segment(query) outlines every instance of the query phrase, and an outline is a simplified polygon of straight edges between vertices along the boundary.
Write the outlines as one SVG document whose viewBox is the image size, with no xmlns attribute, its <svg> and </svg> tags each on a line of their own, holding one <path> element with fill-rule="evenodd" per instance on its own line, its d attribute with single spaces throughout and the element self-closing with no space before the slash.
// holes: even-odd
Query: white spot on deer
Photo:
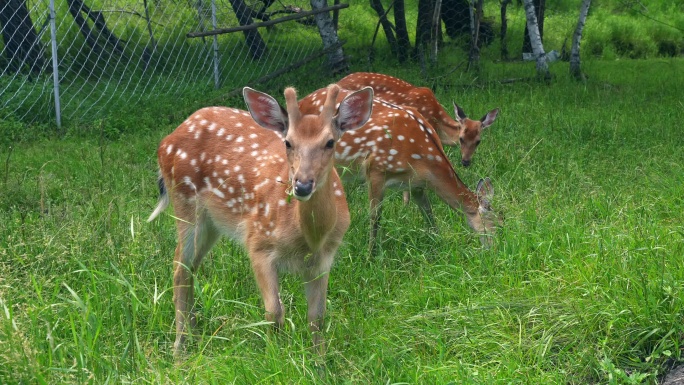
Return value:
<svg viewBox="0 0 684 385">
<path fill-rule="evenodd" d="M 224 173 L 225 175 L 229 175 L 230 173 L 231 172 L 227 169 L 224 169 Z"/>
<path fill-rule="evenodd" d="M 281 199 L 278 201 L 278 205 L 280 206 L 284 206 L 286 204 L 286 200 L 285 199 Z"/>
<path fill-rule="evenodd" d="M 207 130 L 210 131 L 210 132 L 215 130 L 217 125 L 215 124 L 217 123 L 212 123 L 208 126 Z"/>
<path fill-rule="evenodd" d="M 214 194 L 223 199 L 225 196 L 223 192 L 216 188 L 213 188 L 212 191 Z"/>
<path fill-rule="evenodd" d="M 398 154 L 398 151 L 395 149 L 390 149 L 389 152 L 390 155 L 394 155 Z"/>
<path fill-rule="evenodd" d="M 220 128 L 217 132 L 217 136 L 219 137 L 223 136 L 224 132 L 225 134 L 225 130 L 224 128 Z"/>
<path fill-rule="evenodd" d="M 410 156 L 414 159 L 418 159 L 417 160 L 422 158 L 422 156 L 418 154 L 413 154 Z"/>
<path fill-rule="evenodd" d="M 234 137 L 234 135 L 230 134 L 225 137 L 226 141 L 231 141 Z"/>
<path fill-rule="evenodd" d="M 166 151 L 167 155 L 170 155 L 173 149 L 173 145 L 171 144 L 170 143 L 167 147 Z"/>
<path fill-rule="evenodd" d="M 209 177 L 205 177 L 204 180 L 204 181 L 208 188 L 211 188 L 211 182 Z"/>
<path fill-rule="evenodd" d="M 258 184 L 254 186 L 254 191 L 256 191 L 270 182 L 268 181 L 270 180 L 266 179 L 264 180 Z"/>
<path fill-rule="evenodd" d="M 409 139 L 410 143 L 414 143 L 416 141 L 412 138 Z"/>
<path fill-rule="evenodd" d="M 369 147 L 376 145 L 375 144 L 377 143 L 374 141 L 369 141 L 364 144 Z"/>
<path fill-rule="evenodd" d="M 180 157 L 182 159 L 186 159 L 187 157 L 187 153 L 185 152 L 181 152 Z"/>
<path fill-rule="evenodd" d="M 218 177 L 218 173 L 215 171 L 213 171 L 212 176 L 214 177 Z"/>
<path fill-rule="evenodd" d="M 270 204 L 268 203 L 266 203 L 264 207 L 264 216 L 268 216 L 268 215 L 270 211 Z"/>
<path fill-rule="evenodd" d="M 259 147 L 259 144 L 257 143 L 253 143 L 251 146 L 251 148 L 255 149 Z"/>
<path fill-rule="evenodd" d="M 346 146 L 341 154 L 336 154 L 336 159 L 344 159 L 348 156 L 352 149 L 352 147 L 351 146 Z"/>
<path fill-rule="evenodd" d="M 233 150 L 236 152 L 240 152 L 238 153 L 244 152 L 244 147 L 240 146 L 241 147 L 237 147 Z"/>
<path fill-rule="evenodd" d="M 257 134 L 253 133 L 249 135 L 249 138 L 254 139 L 258 136 Z"/>
<path fill-rule="evenodd" d="M 398 135 L 397 138 L 399 141 L 402 141 L 406 138 L 402 135 Z"/>
<path fill-rule="evenodd" d="M 241 174 L 239 174 L 237 178 L 238 182 L 242 184 L 246 183 L 245 182 L 245 179 L 243 175 Z"/>
<path fill-rule="evenodd" d="M 196 187 L 192 181 L 192 180 L 189 176 L 185 176 L 183 179 L 183 183 L 193 188 L 193 190 L 196 190 Z"/>
<path fill-rule="evenodd" d="M 243 123 L 237 122 L 239 123 L 235 123 L 235 127 L 242 127 L 243 125 Z"/>
<path fill-rule="evenodd" d="M 336 189 L 334 192 L 335 195 L 339 197 L 341 197 L 343 195 L 342 190 Z"/>
<path fill-rule="evenodd" d="M 203 119 L 198 123 L 203 126 L 207 124 L 209 122 L 205 119 Z M 198 114 L 198 118 L 200 117 Z"/>
<path fill-rule="evenodd" d="M 236 140 L 237 143 L 240 143 L 244 141 L 244 137 L 242 136 L 238 136 Z"/>
<path fill-rule="evenodd" d="M 232 194 L 235 192 L 235 189 L 231 186 L 228 187 L 228 191 L 231 195 Z"/>
<path fill-rule="evenodd" d="M 227 165 L 228 164 L 228 160 L 226 159 L 224 159 L 220 162 L 224 165 Z"/>
</svg>

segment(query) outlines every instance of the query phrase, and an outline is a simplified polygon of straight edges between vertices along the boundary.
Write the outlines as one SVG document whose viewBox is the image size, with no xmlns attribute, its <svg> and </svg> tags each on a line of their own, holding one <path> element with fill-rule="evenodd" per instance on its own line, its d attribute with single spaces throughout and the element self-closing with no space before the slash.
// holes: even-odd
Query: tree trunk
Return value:
<svg viewBox="0 0 684 385">
<path fill-rule="evenodd" d="M 536 17 L 540 39 L 543 43 L 544 12 L 545 13 L 545 0 L 533 0 L 534 7 L 536 11 L 535 15 Z M 528 26 L 526 25 L 524 33 L 523 45 L 522 50 L 523 53 L 529 53 L 534 52 L 532 48 L 529 35 Z"/>
<path fill-rule="evenodd" d="M 437 64 L 437 57 L 439 46 L 440 41 L 441 43 L 441 12 L 442 0 L 436 0 L 435 2 L 432 19 L 431 26 L 431 39 L 430 44 L 432 48 L 431 51 L 431 60 L 432 64 Z"/>
<path fill-rule="evenodd" d="M 421 54 L 425 52 L 425 47 L 430 41 L 432 18 L 434 11 L 434 0 L 419 0 L 418 7 L 418 15 L 416 29 L 416 35 L 414 51 L 414 56 L 418 57 Z"/>
<path fill-rule="evenodd" d="M 339 39 L 330 16 L 326 11 L 315 15 L 315 18 L 323 44 L 325 50 L 335 45 L 339 44 Z M 348 68 L 342 47 L 336 49 L 327 54 L 327 62 L 328 66 L 334 75 L 335 74 L 344 71 Z M 327 6 L 327 0 L 311 0 L 312 11 L 323 8 Z"/>
<path fill-rule="evenodd" d="M 537 63 L 537 73 L 545 78 L 550 77 L 546 56 L 538 29 L 534 5 L 532 0 L 523 0 L 524 4 L 531 47 Z"/>
<path fill-rule="evenodd" d="M 265 55 L 267 50 L 267 47 L 257 29 L 243 31 L 248 48 L 253 59 L 259 59 Z M 242 26 L 253 24 L 253 20 L 251 16 L 252 10 L 245 4 L 243 0 L 229 0 L 238 20 L 239 24 Z"/>
<path fill-rule="evenodd" d="M 508 50 L 506 40 L 505 40 L 507 32 L 507 16 L 506 18 L 507 11 L 507 7 L 513 0 L 503 0 L 501 3 L 501 30 L 500 34 L 501 48 L 501 60 L 508 60 Z"/>
<path fill-rule="evenodd" d="M 392 55 L 397 56 L 399 50 L 397 40 L 394 33 L 394 29 L 391 23 L 387 17 L 387 13 L 384 8 L 380 0 L 370 0 L 371 7 L 375 10 L 379 17 L 379 21 L 382 27 L 389 45 Z"/>
<path fill-rule="evenodd" d="M 394 5 L 394 15 L 396 31 L 396 36 L 398 47 L 398 58 L 400 62 L 404 62 L 409 58 L 411 47 L 406 21 L 404 0 L 395 0 Z"/>
<path fill-rule="evenodd" d="M 469 59 L 469 66 L 471 67 L 479 65 L 480 55 L 480 51 L 478 43 L 479 37 L 480 26 L 480 22 L 482 17 L 483 0 L 477 0 L 477 4 L 473 10 L 473 5 L 470 6 L 470 14 L 471 22 L 470 20 L 471 30 L 471 45 Z"/>
<path fill-rule="evenodd" d="M 25 0 L 3 0 L 0 4 L 0 30 L 1 28 L 5 49 L 5 55 L 9 63 L 9 69 L 14 72 L 20 72 L 23 66 L 28 66 L 33 74 L 39 74 L 45 67 L 44 51 L 33 25 Z"/>
<path fill-rule="evenodd" d="M 590 5 L 591 0 L 582 0 L 578 21 L 573 37 L 570 58 L 570 74 L 576 79 L 582 81 L 586 80 L 584 75 L 581 71 L 580 64 L 580 43 L 584 26 Z"/>
</svg>

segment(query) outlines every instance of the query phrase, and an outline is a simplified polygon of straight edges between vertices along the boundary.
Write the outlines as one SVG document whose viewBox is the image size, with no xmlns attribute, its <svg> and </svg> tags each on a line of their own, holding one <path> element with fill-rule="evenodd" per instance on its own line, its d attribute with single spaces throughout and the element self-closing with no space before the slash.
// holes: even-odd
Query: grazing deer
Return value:
<svg viewBox="0 0 684 385">
<path fill-rule="evenodd" d="M 461 158 L 461 164 L 466 167 L 470 165 L 474 154 L 481 140 L 482 131 L 493 124 L 499 112 L 498 108 L 492 110 L 479 120 L 470 120 L 459 106 L 454 103 L 454 108 L 456 120 L 452 119 L 437 100 L 431 89 L 424 87 L 417 87 L 401 79 L 387 75 L 375 73 L 359 72 L 348 75 L 336 83 L 341 87 L 350 90 L 357 90 L 369 86 L 373 87 L 375 97 L 394 104 L 414 107 L 421 113 L 436 130 L 443 145 L 453 145 L 460 144 Z"/>
<path fill-rule="evenodd" d="M 202 259 L 223 234 L 242 243 L 248 252 L 253 270 L 266 309 L 266 319 L 279 329 L 284 323 L 284 310 L 279 295 L 278 271 L 283 270 L 303 275 L 308 311 L 308 323 L 313 336 L 314 348 L 322 354 L 325 348 L 322 335 L 329 271 L 335 254 L 350 223 L 348 208 L 341 182 L 334 168 L 334 149 L 342 134 L 361 127 L 371 116 L 372 88 L 346 94 L 335 109 L 339 86 L 331 85 L 327 90 L 328 95 L 319 114 L 304 115 L 298 107 L 294 88 L 285 88 L 286 110 L 271 96 L 245 87 L 243 93 L 249 112 L 223 107 L 204 108 L 194 113 L 161 142 L 158 151 L 161 198 L 149 221 L 154 220 L 172 201 L 178 233 L 178 242 L 175 253 L 174 298 L 176 317 L 176 338 L 173 351 L 177 356 L 182 350 L 186 337 L 196 320 L 192 308 L 194 303 L 193 276 Z"/>
<path fill-rule="evenodd" d="M 444 152 L 436 132 L 415 108 L 395 105 L 376 98 L 373 102 L 373 114 L 366 124 L 358 130 L 345 132 L 336 148 L 336 159 L 338 165 L 359 171 L 366 179 L 369 190 L 371 229 L 369 239 L 370 252 L 374 253 L 381 212 L 381 205 L 386 187 L 393 186 L 412 189 L 416 202 L 430 227 L 436 228 L 429 201 L 424 192 L 424 188 L 430 188 L 453 209 L 463 211 L 471 228 L 482 235 L 481 240 L 486 246 L 492 242 L 488 235 L 494 232 L 498 219 L 493 211 L 490 203 L 494 192 L 489 178 L 479 181 L 476 192 L 471 192 L 459 178 Z M 324 108 L 324 102 L 328 100 L 329 90 L 321 89 L 300 100 L 299 107 L 303 113 L 316 113 Z M 336 99 L 341 100 L 354 91 L 341 89 Z"/>
</svg>

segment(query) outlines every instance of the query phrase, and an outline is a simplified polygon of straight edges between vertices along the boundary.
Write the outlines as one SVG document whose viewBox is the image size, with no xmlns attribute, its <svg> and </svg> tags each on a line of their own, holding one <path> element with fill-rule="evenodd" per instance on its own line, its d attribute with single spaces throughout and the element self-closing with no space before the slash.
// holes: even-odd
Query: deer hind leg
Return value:
<svg viewBox="0 0 684 385">
<path fill-rule="evenodd" d="M 174 345 L 174 353 L 177 357 L 182 351 L 187 336 L 196 323 L 196 317 L 194 313 L 194 275 L 203 258 L 216 242 L 219 236 L 218 232 L 206 215 L 200 214 L 193 223 L 179 219 L 178 224 L 179 242 L 176 248 L 174 263 L 174 298 L 176 325 L 176 337 Z"/>
<path fill-rule="evenodd" d="M 425 189 L 423 188 L 414 188 L 411 192 L 411 197 L 417 205 L 421 212 L 428 226 L 429 231 L 430 231 L 434 234 L 438 234 L 438 229 L 436 223 L 432 210 L 430 201 Z"/>
<path fill-rule="evenodd" d="M 367 180 L 369 190 L 370 212 L 370 225 L 369 248 L 370 255 L 374 255 L 377 250 L 377 241 L 382 211 L 382 202 L 384 198 L 385 180 L 383 172 L 369 172 Z"/>
<path fill-rule="evenodd" d="M 272 260 L 272 256 L 268 253 L 260 251 L 250 250 L 250 257 L 253 270 L 257 284 L 260 290 L 266 313 L 265 318 L 268 322 L 273 322 L 274 329 L 278 330 L 284 325 L 284 308 L 280 299 L 278 277 L 277 270 Z"/>
<path fill-rule="evenodd" d="M 323 335 L 324 325 L 324 318 L 326 310 L 326 300 L 329 275 L 328 270 L 316 275 L 308 273 L 304 275 L 305 283 L 305 292 L 308 309 L 307 318 L 309 329 L 312 334 L 314 350 L 321 355 L 325 355 L 325 340 Z"/>
</svg>

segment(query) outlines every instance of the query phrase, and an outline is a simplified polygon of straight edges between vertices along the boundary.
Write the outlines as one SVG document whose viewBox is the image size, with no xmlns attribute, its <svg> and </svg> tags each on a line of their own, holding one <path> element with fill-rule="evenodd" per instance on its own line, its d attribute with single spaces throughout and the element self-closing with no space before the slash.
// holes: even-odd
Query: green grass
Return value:
<svg viewBox="0 0 684 385">
<path fill-rule="evenodd" d="M 470 169 L 458 168 L 459 174 L 472 188 L 480 177 L 491 176 L 496 189 L 494 205 L 505 215 L 505 226 L 497 235 L 495 248 L 484 250 L 461 216 L 431 196 L 441 234 L 426 233 L 418 209 L 402 205 L 400 192 L 389 193 L 383 219 L 383 241 L 379 258 L 366 256 L 368 212 L 365 185 L 345 185 L 352 212 L 352 225 L 331 272 L 326 333 L 331 345 L 323 363 L 312 354 L 305 320 L 306 310 L 301 280 L 286 275 L 281 284 L 288 319 L 286 329 L 275 336 L 264 323 L 260 299 L 245 252 L 229 242 L 221 242 L 205 260 L 197 275 L 198 337 L 191 343 L 188 360 L 175 366 L 170 351 L 174 339 L 171 271 L 176 232 L 169 212 L 151 224 L 144 222 L 156 203 L 156 146 L 192 109 L 192 100 L 180 100 L 175 113 L 155 119 L 154 106 L 138 105 L 142 131 L 119 132 L 107 119 L 82 132 L 74 127 L 64 139 L 36 139 L 0 149 L 0 383 L 322 383 L 613 384 L 654 383 L 669 365 L 681 357 L 684 275 L 684 198 L 684 141 L 679 128 L 684 117 L 684 101 L 674 80 L 684 71 L 683 60 L 663 59 L 646 61 L 586 62 L 584 68 L 591 76 L 586 84 L 570 82 L 565 63 L 551 66 L 557 77 L 551 84 L 475 82 L 476 87 L 437 86 L 437 95 L 446 106 L 454 99 L 475 118 L 498 106 L 502 112 L 487 133 Z M 481 80 L 532 74 L 534 63 L 485 65 Z M 313 90 L 315 81 L 308 79 L 301 92 Z M 423 80 L 415 73 L 406 79 L 418 83 Z M 458 160 L 458 149 L 449 149 L 452 160 Z"/>
</svg>

